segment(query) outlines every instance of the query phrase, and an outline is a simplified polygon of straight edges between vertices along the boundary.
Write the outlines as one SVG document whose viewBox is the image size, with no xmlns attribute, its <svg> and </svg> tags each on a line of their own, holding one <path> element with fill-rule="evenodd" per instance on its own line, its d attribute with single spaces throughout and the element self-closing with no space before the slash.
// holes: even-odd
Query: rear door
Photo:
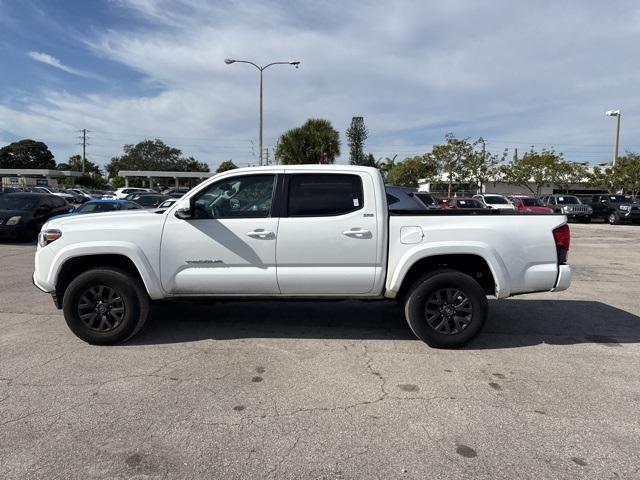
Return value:
<svg viewBox="0 0 640 480">
<path fill-rule="evenodd" d="M 287 173 L 283 190 L 284 215 L 280 220 L 276 250 L 278 283 L 282 294 L 334 295 L 363 294 L 372 291 L 376 274 L 377 244 L 380 232 L 377 231 L 374 185 L 371 175 L 361 172 L 345 173 Z"/>
</svg>

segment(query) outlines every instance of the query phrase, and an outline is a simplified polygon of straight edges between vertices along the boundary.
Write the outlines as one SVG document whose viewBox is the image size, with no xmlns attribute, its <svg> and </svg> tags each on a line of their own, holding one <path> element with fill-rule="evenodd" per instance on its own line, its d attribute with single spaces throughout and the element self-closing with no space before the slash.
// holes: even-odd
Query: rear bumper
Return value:
<svg viewBox="0 0 640 480">
<path fill-rule="evenodd" d="M 570 285 L 572 277 L 572 273 L 570 265 L 558 265 L 558 276 L 554 287 L 551 291 L 555 292 L 556 291 L 562 291 L 567 289 Z"/>
</svg>

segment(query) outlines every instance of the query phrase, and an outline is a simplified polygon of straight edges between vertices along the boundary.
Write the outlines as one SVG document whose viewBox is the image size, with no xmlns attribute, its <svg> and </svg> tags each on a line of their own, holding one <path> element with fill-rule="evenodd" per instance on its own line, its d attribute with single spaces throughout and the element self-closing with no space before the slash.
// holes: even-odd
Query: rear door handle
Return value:
<svg viewBox="0 0 640 480">
<path fill-rule="evenodd" d="M 271 239 L 275 238 L 275 233 L 271 231 L 269 231 L 262 229 L 257 229 L 246 233 L 246 235 L 252 238 L 261 239 Z"/>
<path fill-rule="evenodd" d="M 372 237 L 372 234 L 370 230 L 368 230 L 360 228 L 352 228 L 352 229 L 341 232 L 347 237 L 363 239 L 370 238 Z"/>
</svg>

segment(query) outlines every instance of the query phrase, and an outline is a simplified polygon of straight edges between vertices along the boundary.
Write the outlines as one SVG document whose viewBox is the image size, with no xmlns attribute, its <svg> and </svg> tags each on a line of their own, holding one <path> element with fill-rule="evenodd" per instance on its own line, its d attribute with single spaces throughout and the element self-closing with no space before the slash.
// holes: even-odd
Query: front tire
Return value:
<svg viewBox="0 0 640 480">
<path fill-rule="evenodd" d="M 617 225 L 620 223 L 620 219 L 617 213 L 615 212 L 610 212 L 608 216 L 608 220 L 609 224 L 613 225 Z"/>
<path fill-rule="evenodd" d="M 137 334 L 145 324 L 149 309 L 149 299 L 139 280 L 125 271 L 108 268 L 95 268 L 82 273 L 71 282 L 64 293 L 63 302 L 63 312 L 68 326 L 77 337 L 88 343 L 96 345 L 111 345 L 123 342 Z"/>
<path fill-rule="evenodd" d="M 424 276 L 413 285 L 407 297 L 405 304 L 405 315 L 411 329 L 416 336 L 432 347 L 439 348 L 452 348 L 461 346 L 468 342 L 478 334 L 485 322 L 487 315 L 488 305 L 484 289 L 471 277 L 455 270 L 439 270 Z"/>
</svg>

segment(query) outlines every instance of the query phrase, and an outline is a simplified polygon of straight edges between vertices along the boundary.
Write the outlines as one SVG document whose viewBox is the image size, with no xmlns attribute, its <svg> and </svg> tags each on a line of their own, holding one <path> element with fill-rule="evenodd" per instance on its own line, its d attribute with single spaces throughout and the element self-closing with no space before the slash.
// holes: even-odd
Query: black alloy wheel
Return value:
<svg viewBox="0 0 640 480">
<path fill-rule="evenodd" d="M 63 293 L 63 310 L 66 323 L 76 336 L 88 343 L 96 345 L 113 345 L 128 340 L 141 331 L 145 324 L 149 311 L 149 298 L 140 278 L 133 273 L 109 267 L 96 267 L 81 273 L 69 283 Z"/>
<path fill-rule="evenodd" d="M 427 300 L 425 306 L 425 313 L 427 324 L 438 333 L 442 334 L 451 335 L 460 333 L 471 323 L 473 316 L 473 307 L 470 301 L 464 293 L 458 289 L 452 288 L 444 288 L 435 291 Z"/>
<path fill-rule="evenodd" d="M 486 320 L 488 307 L 486 293 L 481 285 L 472 277 L 460 271 L 445 269 L 441 269 L 427 273 L 421 278 L 414 282 L 405 299 L 405 316 L 410 327 L 416 336 L 432 347 L 441 348 L 453 348 L 461 346 L 468 342 L 479 333 Z"/>
<path fill-rule="evenodd" d="M 108 332 L 118 327 L 123 320 L 125 313 L 125 305 L 121 295 L 113 288 L 103 285 L 88 288 L 81 296 L 78 305 L 78 315 L 81 321 L 91 330 L 98 332 Z"/>
</svg>

